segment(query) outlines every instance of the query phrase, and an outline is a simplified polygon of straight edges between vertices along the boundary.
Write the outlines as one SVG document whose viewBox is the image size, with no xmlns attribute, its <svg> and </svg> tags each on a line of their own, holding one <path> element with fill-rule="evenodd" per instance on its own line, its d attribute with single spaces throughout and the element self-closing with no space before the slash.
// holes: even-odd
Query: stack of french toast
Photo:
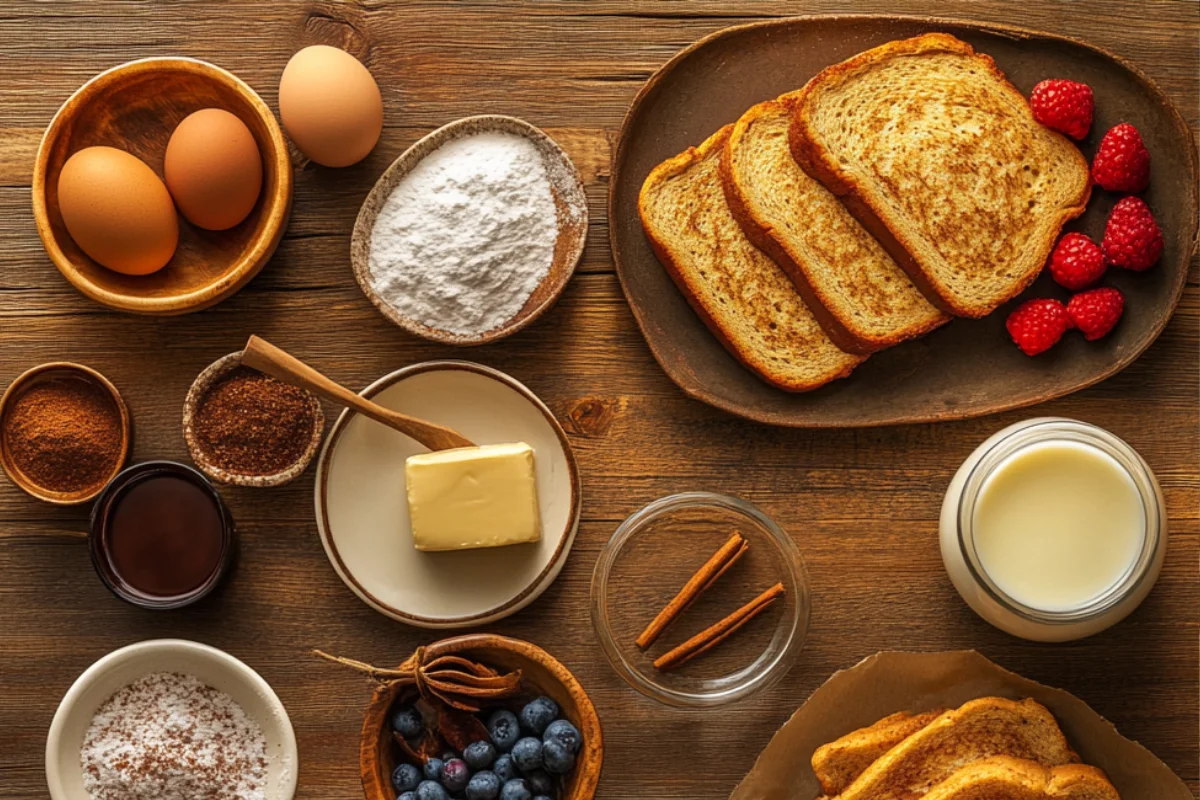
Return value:
<svg viewBox="0 0 1200 800">
<path fill-rule="evenodd" d="M 894 714 L 815 750 L 811 764 L 827 800 L 1079 800 L 1119 800 L 1119 795 L 1102 770 L 1079 762 L 1050 711 L 1032 699 L 1017 701 L 989 696 L 968 702 L 957 709 Z"/>
<path fill-rule="evenodd" d="M 989 58 L 948 34 L 929 34 L 880 46 L 822 71 L 801 89 L 757 105 L 695 147 L 658 165 L 647 178 L 639 196 L 639 213 L 651 246 L 698 315 L 733 355 L 769 383 L 789 391 L 807 391 L 847 375 L 870 354 L 931 331 L 956 316 L 981 318 L 1023 291 L 1039 274 L 1064 223 L 1083 212 L 1091 191 L 1088 161 L 1067 138 L 1035 121 L 1026 100 Z"/>
</svg>

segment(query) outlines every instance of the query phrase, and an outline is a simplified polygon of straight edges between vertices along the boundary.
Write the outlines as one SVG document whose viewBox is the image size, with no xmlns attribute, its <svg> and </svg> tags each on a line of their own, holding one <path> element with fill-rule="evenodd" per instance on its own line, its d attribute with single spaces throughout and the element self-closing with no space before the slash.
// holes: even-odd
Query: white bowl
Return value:
<svg viewBox="0 0 1200 800">
<path fill-rule="evenodd" d="M 51 723 L 46 746 L 46 773 L 51 800 L 91 800 L 83 785 L 80 749 L 95 712 L 118 690 L 148 674 L 158 672 L 178 672 L 193 675 L 199 680 L 231 696 L 262 729 L 266 739 L 268 766 L 267 800 L 292 800 L 298 777 L 298 754 L 294 732 L 285 709 L 266 681 L 247 665 L 225 652 L 200 643 L 175 639 L 160 639 L 136 643 L 117 650 L 99 659 L 76 680 L 62 700 Z"/>
<path fill-rule="evenodd" d="M 315 495 L 318 529 L 329 560 L 346 585 L 371 607 L 399 621 L 424 628 L 453 629 L 485 625 L 521 610 L 545 591 L 561 571 L 573 543 L 580 515 L 579 476 L 567 437 L 551 411 L 525 386 L 502 372 L 466 361 L 440 361 L 417 364 L 392 372 L 360 393 L 384 407 L 451 427 L 479 445 L 522 441 L 533 446 L 542 537 L 538 543 L 456 552 L 418 552 L 413 544 L 405 491 L 405 460 L 427 449 L 402 434 L 347 410 L 334 423 L 318 460 Z"/>
</svg>

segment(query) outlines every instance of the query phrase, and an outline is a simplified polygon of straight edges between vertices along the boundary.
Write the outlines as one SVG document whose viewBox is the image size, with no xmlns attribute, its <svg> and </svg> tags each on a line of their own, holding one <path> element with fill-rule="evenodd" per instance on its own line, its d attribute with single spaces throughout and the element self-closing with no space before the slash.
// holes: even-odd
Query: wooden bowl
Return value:
<svg viewBox="0 0 1200 800">
<path fill-rule="evenodd" d="M 38 230 L 48 255 L 67 280 L 85 295 L 109 307 L 140 314 L 175 315 L 204 309 L 236 293 L 263 267 L 276 248 L 285 230 L 292 198 L 292 169 L 285 141 L 271 110 L 250 87 L 227 71 L 201 61 L 183 58 L 152 58 L 133 61 L 102 72 L 83 86 L 63 104 L 46 130 L 37 153 L 32 186 L 33 207 Z M 214 232 L 197 228 L 179 216 L 179 247 L 166 267 L 149 276 L 128 276 L 110 270 L 93 261 L 70 238 L 59 209 L 57 187 L 61 167 L 74 152 L 90 146 L 108 145 L 133 153 L 161 176 L 167 142 L 178 124 L 193 111 L 215 106 L 230 111 L 245 123 L 253 135 L 263 160 L 263 187 L 258 202 L 247 219 L 232 229 Z"/>
<path fill-rule="evenodd" d="M 117 388 L 104 376 L 90 367 L 70 362 L 49 362 L 27 370 L 15 379 L 0 398 L 0 432 L 5 429 L 7 416 L 16 400 L 30 388 L 43 381 L 67 378 L 85 381 L 103 388 L 112 398 L 119 413 L 122 431 L 120 452 L 113 469 L 107 477 L 95 485 L 76 492 L 67 493 L 54 491 L 42 487 L 25 475 L 15 463 L 8 448 L 6 436 L 0 435 L 0 466 L 15 485 L 33 497 L 52 504 L 67 506 L 88 502 L 98 496 L 111 479 L 119 473 L 128 459 L 132 437 L 132 421 L 127 407 Z"/>
<path fill-rule="evenodd" d="M 583 740 L 574 771 L 570 774 L 559 796 L 561 800 L 592 800 L 600 777 L 603 759 L 603 745 L 600 721 L 587 694 L 572 674 L 559 662 L 543 650 L 527 642 L 490 634 L 473 634 L 439 641 L 426 647 L 426 660 L 450 654 L 458 654 L 505 672 L 521 669 L 523 681 L 534 694 L 549 696 L 559 705 L 562 715 L 579 729 Z M 379 686 L 364 716 L 360 754 L 361 776 L 366 800 L 394 800 L 396 795 L 390 783 L 390 775 L 398 763 L 388 720 L 389 711 L 401 690 L 395 687 Z"/>
<path fill-rule="evenodd" d="M 200 471 L 217 483 L 255 488 L 265 488 L 285 485 L 303 473 L 313 459 L 321 445 L 325 424 L 324 412 L 316 396 L 306 392 L 315 420 L 312 437 L 303 455 L 287 469 L 271 475 L 246 475 L 225 470 L 210 461 L 197 441 L 193 428 L 194 418 L 201 399 L 215 383 L 241 365 L 242 351 L 238 351 L 222 357 L 210 365 L 197 376 L 185 397 L 182 422 L 185 440 L 192 460 Z"/>
<path fill-rule="evenodd" d="M 557 143 L 541 130 L 518 118 L 500 115 L 480 115 L 461 119 L 439 128 L 416 142 L 392 163 L 379 179 L 365 200 L 356 220 L 351 241 L 351 258 L 354 274 L 363 292 L 381 313 L 395 324 L 413 334 L 429 340 L 452 345 L 481 345 L 501 339 L 526 327 L 553 306 L 571 277 L 582 255 L 587 236 L 588 212 L 582 181 L 574 164 Z M 379 296 L 372 285 L 369 263 L 370 242 L 377 218 L 386 201 L 400 183 L 426 156 L 452 140 L 487 132 L 509 133 L 529 139 L 542 154 L 557 211 L 558 235 L 551 269 L 516 315 L 499 327 L 479 335 L 467 336 L 431 327 L 403 315 Z"/>
</svg>

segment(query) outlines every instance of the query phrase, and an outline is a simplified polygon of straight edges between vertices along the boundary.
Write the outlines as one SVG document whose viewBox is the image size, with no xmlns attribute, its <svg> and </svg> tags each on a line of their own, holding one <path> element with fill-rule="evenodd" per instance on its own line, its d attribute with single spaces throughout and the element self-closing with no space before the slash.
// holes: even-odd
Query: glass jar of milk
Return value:
<svg viewBox="0 0 1200 800">
<path fill-rule="evenodd" d="M 1065 641 L 1085 637 L 1110 627 L 1132 612 L 1147 595 L 1160 573 L 1167 542 L 1166 513 L 1161 489 L 1146 462 L 1125 441 L 1094 425 L 1063 418 L 1037 418 L 1017 423 L 995 434 L 972 453 L 953 478 L 945 496 L 940 519 L 940 545 L 944 564 L 959 594 L 984 620 L 1016 636 L 1037 641 Z"/>
</svg>

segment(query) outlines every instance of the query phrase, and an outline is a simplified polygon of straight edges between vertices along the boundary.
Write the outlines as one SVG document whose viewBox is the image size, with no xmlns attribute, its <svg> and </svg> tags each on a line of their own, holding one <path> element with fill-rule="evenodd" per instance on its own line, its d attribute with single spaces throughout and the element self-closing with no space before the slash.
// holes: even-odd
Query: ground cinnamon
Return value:
<svg viewBox="0 0 1200 800">
<path fill-rule="evenodd" d="M 736 531 L 725 544 L 699 569 L 672 600 L 656 617 L 636 640 L 637 646 L 643 650 L 651 646 L 663 632 L 734 564 L 740 559 L 749 548 L 749 543 Z"/>
<path fill-rule="evenodd" d="M 232 473 L 250 476 L 272 475 L 283 471 L 301 459 L 312 441 L 316 417 L 307 392 L 247 367 L 238 367 L 213 385 L 199 401 L 193 424 L 193 431 L 200 450 L 213 465 Z"/>
<path fill-rule="evenodd" d="M 15 466 L 30 481 L 45 490 L 63 493 L 76 493 L 103 484 L 117 468 L 122 449 L 123 435 L 121 415 L 112 395 L 102 387 L 81 378 L 56 378 L 39 381 L 17 397 L 5 418 L 3 434 L 5 446 Z"/>
<path fill-rule="evenodd" d="M 774 602 L 785 595 L 785 589 L 781 583 L 777 583 L 749 603 L 714 625 L 706 629 L 656 660 L 653 665 L 662 672 L 675 668 L 721 644 L 738 630 L 769 607 Z"/>
</svg>

